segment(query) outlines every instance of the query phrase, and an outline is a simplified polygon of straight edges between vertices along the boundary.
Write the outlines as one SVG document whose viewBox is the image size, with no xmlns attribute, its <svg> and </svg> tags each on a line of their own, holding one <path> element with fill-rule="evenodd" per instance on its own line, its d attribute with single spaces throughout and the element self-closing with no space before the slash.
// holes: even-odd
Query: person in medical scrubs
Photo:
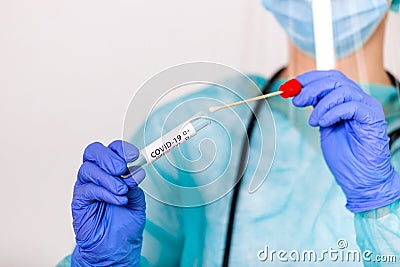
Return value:
<svg viewBox="0 0 400 267">
<path fill-rule="evenodd" d="M 235 92 L 210 86 L 172 101 L 158 108 L 147 120 L 145 125 L 147 136 L 139 132 L 127 142 L 115 141 L 108 145 L 93 143 L 86 148 L 75 186 L 72 203 L 73 225 L 76 236 L 76 246 L 72 254 L 60 262 L 58 266 L 259 266 L 309 266 L 315 264 L 323 266 L 400 266 L 400 138 L 396 138 L 400 128 L 399 84 L 393 75 L 386 71 L 383 62 L 383 43 L 388 10 L 398 11 L 400 1 L 374 0 L 335 0 L 331 1 L 335 62 L 335 70 L 317 71 L 316 67 L 312 9 L 311 0 L 263 0 L 263 4 L 275 17 L 289 37 L 289 57 L 287 65 L 269 79 L 258 76 L 248 76 L 252 83 L 270 92 L 275 91 L 288 79 L 295 77 L 302 86 L 302 92 L 291 100 L 275 97 L 268 100 L 269 109 L 258 112 L 255 126 L 249 126 L 254 111 L 247 105 L 238 106 L 232 111 L 218 111 L 211 115 L 213 122 L 189 141 L 156 162 L 143 168 L 127 169 L 126 163 L 136 161 L 144 139 L 153 140 L 159 137 L 159 128 L 163 126 L 172 128 L 197 111 L 210 107 L 207 99 L 221 99 L 225 104 L 253 96 L 243 84 L 250 84 L 240 78 L 234 81 L 238 84 Z M 196 140 L 212 139 L 211 149 L 202 149 L 200 157 L 211 163 L 205 166 L 199 158 L 199 149 Z M 243 152 L 243 135 L 247 131 L 248 153 Z M 249 189 L 254 180 L 263 182 L 250 194 Z M 271 121 L 275 132 L 266 135 L 264 131 Z M 244 153 L 247 160 L 245 169 L 239 167 Z M 213 184 L 216 176 L 222 183 Z M 212 184 L 206 191 L 200 189 Z"/>
</svg>

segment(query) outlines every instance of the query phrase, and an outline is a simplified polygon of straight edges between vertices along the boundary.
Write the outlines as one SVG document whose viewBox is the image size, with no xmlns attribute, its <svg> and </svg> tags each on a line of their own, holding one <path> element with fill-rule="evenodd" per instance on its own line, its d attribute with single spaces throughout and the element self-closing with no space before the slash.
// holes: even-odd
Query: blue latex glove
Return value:
<svg viewBox="0 0 400 267">
<path fill-rule="evenodd" d="M 84 153 L 83 162 L 79 170 L 77 180 L 75 184 L 72 205 L 73 224 L 76 236 L 76 246 L 71 259 L 72 266 L 139 266 L 141 248 L 142 244 L 142 235 L 145 223 L 145 200 L 143 191 L 136 185 L 145 178 L 145 171 L 140 168 L 126 179 L 120 179 L 121 175 L 127 172 L 126 163 L 134 161 L 139 155 L 138 149 L 132 145 L 121 141 L 114 141 L 107 148 L 98 142 L 88 145 Z"/>
<path fill-rule="evenodd" d="M 303 88 L 300 94 L 293 98 L 293 104 L 299 107 L 312 105 L 314 109 L 309 119 L 309 124 L 315 127 L 320 126 L 321 145 L 325 160 L 336 180 L 346 195 L 347 201 L 346 207 L 353 212 L 360 212 L 373 209 L 387 205 L 400 198 L 400 176 L 395 171 L 390 162 L 389 139 L 386 133 L 386 127 L 385 116 L 381 104 L 375 99 L 366 93 L 354 82 L 338 71 L 310 71 L 295 78 L 302 84 Z"/>
</svg>

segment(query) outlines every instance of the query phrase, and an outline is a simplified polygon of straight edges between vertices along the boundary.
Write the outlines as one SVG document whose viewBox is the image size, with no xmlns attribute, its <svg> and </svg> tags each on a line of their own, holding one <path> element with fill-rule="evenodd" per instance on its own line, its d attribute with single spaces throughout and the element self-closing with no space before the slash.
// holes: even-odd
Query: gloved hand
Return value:
<svg viewBox="0 0 400 267">
<path fill-rule="evenodd" d="M 88 145 L 84 153 L 83 163 L 80 167 L 74 189 L 72 204 L 73 225 L 76 236 L 76 246 L 71 258 L 72 266 L 139 266 L 143 230 L 145 223 L 145 200 L 143 192 L 137 185 L 145 178 L 145 171 L 140 168 L 126 179 L 120 179 L 121 175 L 127 172 L 126 163 L 134 161 L 139 155 L 138 149 L 132 145 L 121 141 L 114 141 L 107 148 L 98 142 Z"/>
<path fill-rule="evenodd" d="M 311 105 L 315 108 L 309 118 L 309 124 L 315 127 L 319 126 L 322 151 L 326 162 L 338 183 L 346 195 L 347 201 L 346 207 L 353 212 L 360 212 L 370 210 L 387 205 L 400 198 L 400 177 L 393 168 L 390 162 L 389 139 L 386 133 L 386 127 L 385 116 L 381 104 L 375 99 L 366 93 L 354 82 L 338 71 L 311 71 L 295 77 L 303 87 L 301 93 L 292 99 L 294 106 L 303 107 Z"/>
</svg>

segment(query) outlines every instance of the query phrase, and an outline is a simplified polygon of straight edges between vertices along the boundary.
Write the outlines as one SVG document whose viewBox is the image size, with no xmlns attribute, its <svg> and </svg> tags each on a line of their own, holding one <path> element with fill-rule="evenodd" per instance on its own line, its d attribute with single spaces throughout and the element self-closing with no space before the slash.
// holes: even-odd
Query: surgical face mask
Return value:
<svg viewBox="0 0 400 267">
<path fill-rule="evenodd" d="M 332 19 L 334 36 L 335 58 L 342 58 L 354 52 L 363 46 L 363 45 L 371 36 L 389 9 L 389 5 L 387 0 L 332 0 Z M 302 51 L 310 56 L 315 57 L 315 50 L 313 26 L 312 0 L 262 0 L 264 6 L 273 13 L 275 17 L 284 29 L 293 43 Z"/>
</svg>

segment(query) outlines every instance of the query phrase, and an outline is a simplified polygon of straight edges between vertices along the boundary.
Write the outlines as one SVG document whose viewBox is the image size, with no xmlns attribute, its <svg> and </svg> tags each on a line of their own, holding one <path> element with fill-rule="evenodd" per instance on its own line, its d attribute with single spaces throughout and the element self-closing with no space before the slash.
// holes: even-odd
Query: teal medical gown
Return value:
<svg viewBox="0 0 400 267">
<path fill-rule="evenodd" d="M 258 168 L 256 159 L 260 154 L 261 142 L 268 142 L 271 138 L 262 134 L 259 127 L 255 127 L 250 143 L 249 162 L 243 178 L 235 220 L 229 266 L 312 266 L 316 264 L 323 266 L 363 266 L 363 260 L 346 262 L 346 252 L 371 250 L 367 256 L 372 262 L 365 262 L 364 266 L 380 266 L 375 260 L 378 255 L 397 255 L 397 262 L 393 266 L 400 266 L 400 205 L 399 199 L 387 207 L 354 215 L 345 208 L 346 198 L 326 165 L 321 151 L 318 128 L 308 126 L 308 119 L 311 109 L 294 107 L 289 99 L 274 97 L 267 101 L 271 107 L 276 129 L 276 152 L 262 151 L 260 165 L 274 157 L 273 163 L 266 179 L 256 192 L 250 194 L 248 190 L 251 177 L 265 177 L 265 168 Z M 164 204 L 147 195 L 147 218 L 142 251 L 141 266 L 221 266 L 222 262 L 232 194 L 232 191 L 221 198 L 206 205 L 186 208 Z M 190 203 L 190 198 L 202 198 L 191 194 L 183 194 L 158 188 L 156 183 L 152 183 L 152 178 L 158 175 L 177 184 L 188 186 L 204 185 L 217 175 L 222 174 L 232 181 L 235 179 L 240 155 L 231 155 L 232 165 L 229 169 L 223 169 L 230 150 L 226 141 L 228 133 L 234 146 L 241 146 L 243 137 L 238 135 L 236 122 L 222 110 L 212 114 L 226 129 L 222 132 L 219 124 L 212 123 L 177 150 L 172 151 L 169 156 L 179 164 L 179 151 L 189 158 L 199 152 L 196 139 L 211 138 L 218 149 L 215 160 L 207 170 L 196 174 L 175 169 L 165 157 L 146 167 L 146 186 L 152 193 L 175 202 Z M 171 102 L 161 108 L 147 120 L 146 129 L 152 139 L 158 138 L 160 125 L 169 112 L 182 102 L 194 98 L 207 98 L 222 99 L 227 103 L 240 100 L 234 93 L 211 86 Z M 366 89 L 383 104 L 388 124 L 388 132 L 400 126 L 400 106 L 395 87 L 370 85 Z M 201 110 L 206 110 L 208 106 L 189 105 L 169 122 L 174 126 Z M 391 146 L 392 163 L 396 171 L 400 173 L 400 138 Z M 302 261 L 302 253 L 306 250 L 315 250 L 318 261 L 324 255 L 323 262 Z M 250 110 L 245 105 L 234 108 L 246 125 L 250 117 Z M 287 262 L 279 260 L 277 254 L 271 256 L 271 250 L 285 250 Z M 260 88 L 266 83 L 264 78 L 253 76 L 253 80 Z M 268 258 L 263 262 L 257 257 L 260 250 L 267 252 Z M 331 261 L 324 250 L 338 250 Z M 143 135 L 139 134 L 132 139 L 133 144 L 140 144 Z M 276 90 L 283 80 L 279 80 L 272 87 L 272 91 Z M 296 254 L 288 254 L 295 249 L 300 253 L 300 258 L 296 258 Z M 69 266 L 67 258 L 57 266 Z M 337 246 L 340 239 L 342 244 L 347 244 L 343 250 Z M 265 112 L 260 114 L 260 120 L 267 119 Z M 202 150 L 203 156 L 207 157 L 207 151 Z M 245 90 L 238 95 L 247 96 Z M 265 260 L 266 253 L 260 253 Z"/>
</svg>

